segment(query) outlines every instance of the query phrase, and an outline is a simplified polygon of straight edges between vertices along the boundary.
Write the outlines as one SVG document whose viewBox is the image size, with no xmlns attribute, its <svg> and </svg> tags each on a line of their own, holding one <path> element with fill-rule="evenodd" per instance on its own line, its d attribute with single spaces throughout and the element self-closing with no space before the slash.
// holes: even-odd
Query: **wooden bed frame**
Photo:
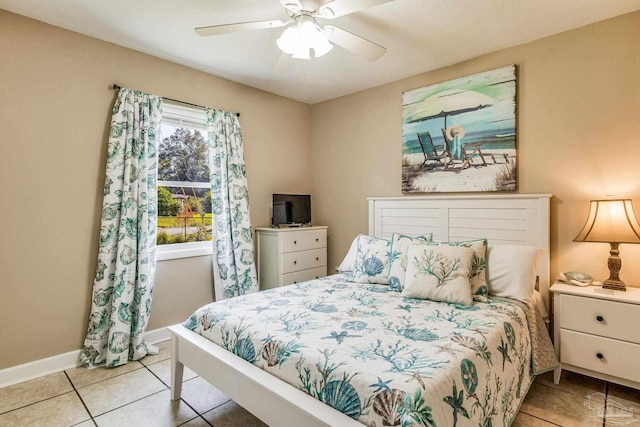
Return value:
<svg viewBox="0 0 640 427">
<path fill-rule="evenodd" d="M 528 244 L 542 249 L 544 254 L 538 265 L 539 289 L 548 305 L 549 271 L 549 219 L 551 194 L 516 194 L 509 195 L 446 196 L 369 198 L 369 234 L 380 237 L 389 237 L 395 232 L 411 235 L 433 233 L 434 240 L 453 241 L 481 238 L 488 238 L 490 244 Z M 181 325 L 169 326 L 172 337 L 171 400 L 180 400 L 184 365 L 188 367 L 268 425 L 281 427 L 316 426 L 363 426 L 356 421 L 186 328 Z"/>
</svg>

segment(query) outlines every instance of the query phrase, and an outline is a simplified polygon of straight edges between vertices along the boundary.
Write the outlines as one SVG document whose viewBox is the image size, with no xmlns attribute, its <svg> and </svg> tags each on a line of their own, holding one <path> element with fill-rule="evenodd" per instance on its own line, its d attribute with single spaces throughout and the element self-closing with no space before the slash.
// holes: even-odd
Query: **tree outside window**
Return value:
<svg viewBox="0 0 640 427">
<path fill-rule="evenodd" d="M 163 120 L 161 124 L 162 139 L 159 145 L 158 160 L 158 220 L 157 245 L 186 243 L 212 240 L 211 196 L 204 111 L 174 106 L 168 106 L 163 113 Z"/>
</svg>

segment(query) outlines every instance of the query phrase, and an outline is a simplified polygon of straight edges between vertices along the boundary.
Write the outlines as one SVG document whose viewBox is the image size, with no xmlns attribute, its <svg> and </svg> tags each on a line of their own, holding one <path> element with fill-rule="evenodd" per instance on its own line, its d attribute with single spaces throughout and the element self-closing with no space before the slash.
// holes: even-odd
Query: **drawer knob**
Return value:
<svg viewBox="0 0 640 427">
<path fill-rule="evenodd" d="M 294 260 L 293 264 L 295 264 L 293 265 L 297 264 L 297 261 Z"/>
<path fill-rule="evenodd" d="M 295 244 L 297 244 L 297 241 L 292 242 Z"/>
<path fill-rule="evenodd" d="M 603 322 L 604 320 L 603 316 L 599 315 L 596 318 L 597 321 L 599 322 Z"/>
<path fill-rule="evenodd" d="M 319 261 L 319 257 L 316 257 L 316 261 Z"/>
<path fill-rule="evenodd" d="M 319 242 L 319 239 L 317 238 L 314 240 L 317 242 Z"/>
<path fill-rule="evenodd" d="M 599 359 L 603 359 L 604 357 L 605 356 L 601 353 L 599 351 L 596 355 L 597 358 Z"/>
</svg>

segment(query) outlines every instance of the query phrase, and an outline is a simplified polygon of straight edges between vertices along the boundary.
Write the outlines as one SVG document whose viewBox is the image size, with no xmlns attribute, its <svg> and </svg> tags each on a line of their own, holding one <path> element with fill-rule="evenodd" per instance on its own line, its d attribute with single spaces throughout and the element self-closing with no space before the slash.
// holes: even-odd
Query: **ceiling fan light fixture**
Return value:
<svg viewBox="0 0 640 427">
<path fill-rule="evenodd" d="M 319 57 L 324 55 L 330 51 L 333 47 L 322 28 L 318 26 L 313 17 L 305 15 L 300 15 L 295 19 L 295 23 L 284 31 L 276 43 L 281 50 L 296 59 L 310 59 L 309 50 L 313 48 L 315 57 Z"/>
<path fill-rule="evenodd" d="M 299 29 L 295 24 L 285 29 L 281 36 L 277 39 L 276 43 L 279 48 L 284 52 L 291 55 L 298 50 L 298 46 L 300 37 L 299 33 L 300 33 Z"/>
<path fill-rule="evenodd" d="M 324 55 L 330 51 L 333 47 L 333 46 L 323 34 L 323 37 L 319 39 L 313 47 L 315 55 L 315 57 L 320 57 Z"/>
</svg>

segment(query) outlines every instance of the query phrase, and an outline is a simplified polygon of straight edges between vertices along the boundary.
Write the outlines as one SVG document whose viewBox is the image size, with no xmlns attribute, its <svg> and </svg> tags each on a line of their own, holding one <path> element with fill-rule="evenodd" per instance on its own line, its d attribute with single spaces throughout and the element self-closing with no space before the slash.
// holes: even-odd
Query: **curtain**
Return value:
<svg viewBox="0 0 640 427">
<path fill-rule="evenodd" d="M 162 98 L 125 88 L 121 88 L 114 103 L 109 137 L 97 266 L 92 295 L 92 305 L 87 333 L 80 359 L 81 363 L 93 367 L 105 364 L 108 368 L 124 364 L 129 360 L 137 360 L 149 353 L 157 352 L 156 348 L 147 344 L 143 339 L 150 313 L 154 278 L 157 210 L 156 197 L 157 159 L 157 137 L 161 120 Z"/>
<path fill-rule="evenodd" d="M 215 294 L 216 300 L 247 294 L 258 290 L 258 285 L 254 260 L 254 250 L 249 208 L 249 200 L 241 132 L 237 114 L 218 110 L 206 109 L 208 133 L 209 159 L 211 178 L 212 212 L 214 228 L 214 260 L 213 265 Z"/>
</svg>

